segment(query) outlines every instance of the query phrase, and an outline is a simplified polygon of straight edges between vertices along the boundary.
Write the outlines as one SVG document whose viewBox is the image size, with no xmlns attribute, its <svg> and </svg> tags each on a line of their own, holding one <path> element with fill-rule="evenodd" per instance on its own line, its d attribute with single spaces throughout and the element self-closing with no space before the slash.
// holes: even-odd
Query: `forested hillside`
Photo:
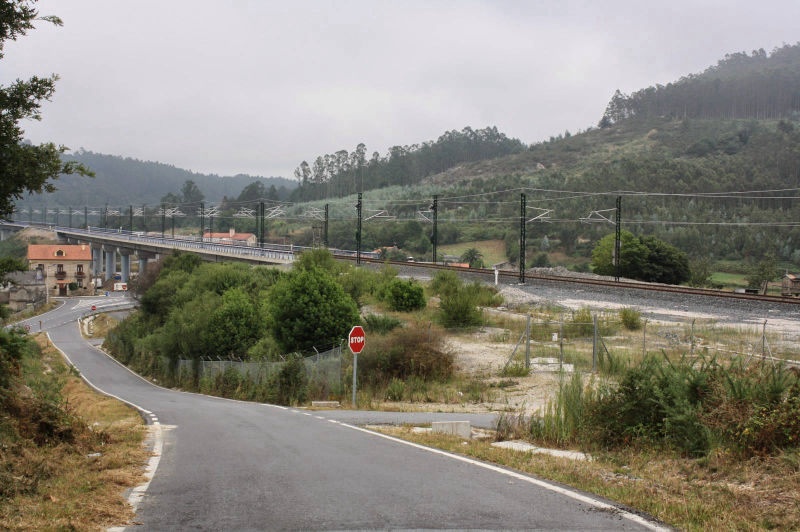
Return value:
<svg viewBox="0 0 800 532">
<path fill-rule="evenodd" d="M 20 209 L 30 205 L 37 207 L 44 206 L 78 207 L 86 205 L 99 206 L 108 203 L 114 205 L 143 204 L 155 204 L 168 194 L 180 190 L 186 180 L 192 180 L 207 199 L 216 201 L 226 196 L 237 197 L 246 186 L 254 182 L 262 183 L 267 189 L 274 184 L 280 197 L 285 198 L 297 183 L 278 177 L 265 177 L 245 175 L 225 176 L 197 173 L 159 162 L 143 161 L 131 158 L 80 150 L 72 154 L 64 156 L 65 160 L 75 160 L 92 169 L 97 176 L 93 178 L 69 175 L 62 176 L 55 183 L 57 190 L 52 193 L 29 196 L 17 204 Z"/>
<path fill-rule="evenodd" d="M 770 119 L 797 116 L 800 111 L 800 45 L 785 45 L 769 54 L 761 49 L 748 54 L 743 52 L 730 54 L 702 73 L 689 75 L 673 83 L 648 87 L 627 96 L 617 91 L 610 102 L 600 123 L 600 127 L 606 127 L 617 121 L 630 117 L 713 118 L 736 119 L 743 118 Z"/>
<path fill-rule="evenodd" d="M 304 160 L 293 173 L 301 186 L 292 193 L 292 200 L 305 201 L 331 197 L 339 197 L 362 190 L 370 190 L 393 185 L 407 186 L 418 183 L 427 176 L 442 172 L 461 163 L 489 159 L 523 151 L 526 147 L 520 140 L 509 138 L 494 126 L 476 130 L 466 126 L 462 131 L 447 131 L 435 141 L 428 141 L 408 146 L 392 146 L 383 157 L 376 150 L 367 161 L 365 144 L 359 143 L 352 153 L 342 150 L 329 154 L 318 156 L 311 165 Z"/>
</svg>

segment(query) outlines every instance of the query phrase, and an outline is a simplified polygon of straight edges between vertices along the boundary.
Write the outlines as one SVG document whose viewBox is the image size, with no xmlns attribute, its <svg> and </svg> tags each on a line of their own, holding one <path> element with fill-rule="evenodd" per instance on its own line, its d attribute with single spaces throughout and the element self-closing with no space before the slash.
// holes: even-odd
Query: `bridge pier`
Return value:
<svg viewBox="0 0 800 532">
<path fill-rule="evenodd" d="M 128 250 L 120 249 L 121 259 L 121 282 L 126 283 L 130 280 L 130 251 Z"/>
<path fill-rule="evenodd" d="M 147 268 L 148 258 L 140 255 L 138 258 L 138 273 L 139 277 L 141 277 Z"/>
<path fill-rule="evenodd" d="M 105 269 L 104 280 L 107 281 L 113 278 L 116 272 L 116 248 L 105 249 Z"/>
<path fill-rule="evenodd" d="M 91 246 L 92 262 L 92 270 L 93 278 L 97 278 L 102 270 L 102 247 L 96 246 Z"/>
</svg>

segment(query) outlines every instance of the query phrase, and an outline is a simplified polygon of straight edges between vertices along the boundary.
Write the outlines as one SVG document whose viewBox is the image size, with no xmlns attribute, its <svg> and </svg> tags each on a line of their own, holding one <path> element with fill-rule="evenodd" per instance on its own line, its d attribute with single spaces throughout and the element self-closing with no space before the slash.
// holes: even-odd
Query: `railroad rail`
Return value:
<svg viewBox="0 0 800 532">
<path fill-rule="evenodd" d="M 744 294 L 714 289 L 667 285 L 653 283 L 626 281 L 612 281 L 608 280 L 526 273 L 524 279 L 534 281 L 546 281 L 562 283 L 571 283 L 600 286 L 621 289 L 629 289 L 699 296 L 715 297 L 796 305 L 800 305 L 800 298 L 755 294 Z M 495 269 L 483 268 L 471 268 L 455 267 L 447 265 L 421 262 L 389 261 L 362 257 L 361 262 L 384 264 L 407 267 L 415 267 L 440 270 L 444 270 L 481 275 L 494 276 Z M 498 270 L 498 276 L 505 278 L 519 279 L 519 271 Z M 350 260 L 357 260 L 352 255 L 334 255 L 338 258 Z"/>
<path fill-rule="evenodd" d="M 72 228 L 55 227 L 33 222 L 10 222 L 23 228 L 30 225 L 44 227 L 67 233 L 81 233 L 94 236 L 107 235 L 127 240 L 154 239 L 176 248 L 184 248 L 188 251 L 213 247 L 224 248 L 231 260 L 236 260 L 235 255 L 242 255 L 243 260 L 252 255 L 264 256 L 276 253 L 286 254 L 292 257 L 296 254 L 312 248 L 291 245 L 265 244 L 260 247 L 237 245 L 212 244 L 197 237 L 182 236 L 174 237 L 159 237 L 151 233 L 146 234 L 126 231 L 97 228 L 90 230 L 80 230 Z M 745 294 L 712 289 L 628 281 L 612 281 L 608 280 L 526 273 L 525 280 L 600 286 L 617 289 L 643 290 L 655 292 L 755 301 L 793 305 L 800 305 L 800 298 L 754 294 Z M 464 268 L 440 264 L 421 262 L 389 261 L 378 258 L 376 253 L 362 251 L 360 260 L 366 263 L 383 264 L 387 263 L 396 266 L 455 271 L 461 273 L 491 276 L 495 276 L 495 270 L 487 268 Z M 358 260 L 356 251 L 329 248 L 336 258 L 354 261 Z M 519 278 L 519 271 L 497 270 L 499 276 L 505 278 Z"/>
</svg>

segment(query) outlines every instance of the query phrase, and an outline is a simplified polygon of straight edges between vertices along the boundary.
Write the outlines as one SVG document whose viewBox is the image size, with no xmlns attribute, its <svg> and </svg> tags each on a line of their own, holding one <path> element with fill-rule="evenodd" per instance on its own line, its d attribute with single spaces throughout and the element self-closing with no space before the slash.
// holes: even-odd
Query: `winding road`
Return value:
<svg viewBox="0 0 800 532">
<path fill-rule="evenodd" d="M 93 386 L 137 407 L 154 427 L 155 455 L 149 466 L 154 474 L 149 484 L 135 489 L 129 498 L 136 508 L 136 530 L 287 530 L 412 529 L 668 530 L 660 524 L 597 497 L 511 470 L 395 439 L 360 427 L 363 423 L 428 422 L 438 419 L 470 419 L 474 425 L 491 426 L 492 416 L 331 411 L 311 411 L 224 399 L 163 389 L 139 377 L 88 343 L 80 334 L 76 320 L 96 305 L 100 311 L 124 307 L 130 300 L 113 298 L 66 299 L 59 308 L 25 322 L 36 332 L 40 321 L 54 343 Z"/>
</svg>

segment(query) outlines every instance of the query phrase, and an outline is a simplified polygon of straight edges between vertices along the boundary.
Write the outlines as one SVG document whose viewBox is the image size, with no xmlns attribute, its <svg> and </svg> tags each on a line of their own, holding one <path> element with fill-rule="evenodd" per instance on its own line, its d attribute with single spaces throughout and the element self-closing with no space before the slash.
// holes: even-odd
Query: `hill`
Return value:
<svg viewBox="0 0 800 532">
<path fill-rule="evenodd" d="M 95 178 L 67 175 L 61 176 L 56 183 L 57 192 L 31 195 L 18 202 L 18 208 L 47 206 L 52 207 L 81 206 L 85 205 L 98 206 L 108 203 L 112 205 L 126 205 L 155 204 L 166 194 L 179 192 L 185 180 L 192 180 L 208 200 L 217 201 L 225 196 L 237 197 L 246 186 L 254 182 L 262 183 L 266 189 L 274 185 L 280 198 L 286 198 L 297 183 L 284 178 L 243 175 L 227 176 L 197 173 L 167 164 L 81 150 L 64 157 L 82 163 L 97 173 Z"/>
</svg>

